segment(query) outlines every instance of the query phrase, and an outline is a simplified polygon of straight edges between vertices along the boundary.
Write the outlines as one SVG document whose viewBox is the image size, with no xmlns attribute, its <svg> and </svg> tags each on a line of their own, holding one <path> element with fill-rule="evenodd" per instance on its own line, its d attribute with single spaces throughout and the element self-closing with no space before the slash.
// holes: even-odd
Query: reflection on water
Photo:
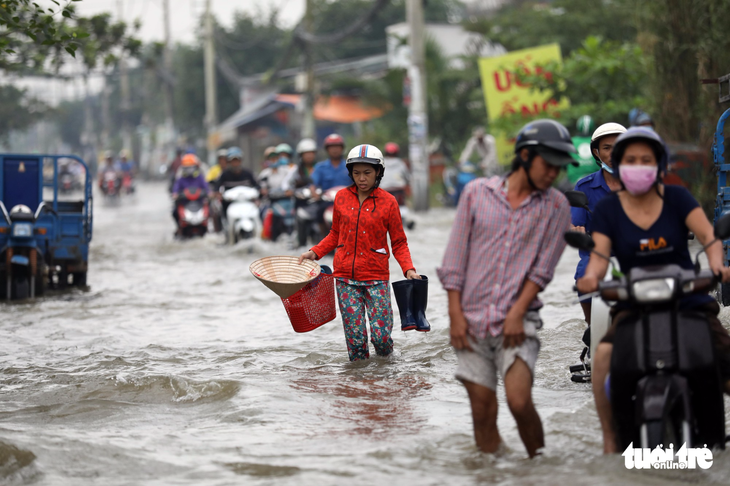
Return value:
<svg viewBox="0 0 730 486">
<path fill-rule="evenodd" d="M 96 204 L 88 291 L 49 296 L 34 302 L 3 304 L 0 309 L 0 484 L 81 485 L 229 485 L 234 484 L 329 485 L 397 482 L 401 484 L 570 484 L 577 479 L 589 484 L 727 484 L 730 480 L 729 453 L 716 453 L 714 466 L 708 471 L 625 471 L 621 457 L 602 457 L 598 423 L 588 386 L 569 382 L 568 366 L 577 360 L 584 326 L 570 286 L 578 254 L 566 250 L 556 272 L 556 282 L 543 293 L 545 327 L 540 333 L 543 344 L 536 368 L 534 399 L 546 432 L 545 456 L 528 461 L 501 391 L 498 424 L 507 447 L 499 458 L 479 453 L 474 444 L 470 412 L 465 389 L 452 377 L 457 363 L 449 342 L 446 294 L 432 277 L 428 312 L 432 333 L 394 332 L 395 352 L 389 357 L 349 363 L 340 318 L 310 333 L 294 334 L 280 300 L 249 274 L 248 264 L 267 254 L 297 254 L 284 244 L 225 246 L 217 235 L 183 243 L 174 241 L 170 205 L 164 185 L 140 185 L 136 200 L 123 199 L 118 208 Z M 414 262 L 420 274 L 435 275 L 454 215 L 452 210 L 433 210 L 408 234 Z M 403 279 L 395 262 L 391 261 L 392 280 Z M 721 318 L 728 323 L 730 309 L 724 309 Z"/>
<path fill-rule="evenodd" d="M 383 438 L 404 432 L 414 433 L 419 430 L 419 425 L 424 422 L 424 418 L 413 404 L 413 399 L 432 387 L 427 380 L 420 376 L 404 375 L 391 377 L 387 376 L 375 378 L 359 376 L 356 370 L 334 376 L 314 371 L 291 382 L 294 389 L 330 397 L 328 410 L 323 410 L 323 414 L 333 420 L 333 426 L 338 419 L 342 423 L 339 428 L 333 428 L 330 432 L 334 434 L 369 435 L 373 434 Z"/>
</svg>

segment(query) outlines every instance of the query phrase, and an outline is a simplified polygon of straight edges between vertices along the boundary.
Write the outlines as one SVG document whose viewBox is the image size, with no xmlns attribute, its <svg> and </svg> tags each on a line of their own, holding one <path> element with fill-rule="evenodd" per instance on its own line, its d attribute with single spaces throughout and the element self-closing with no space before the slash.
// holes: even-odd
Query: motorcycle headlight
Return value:
<svg viewBox="0 0 730 486">
<path fill-rule="evenodd" d="M 32 224 L 28 223 L 16 223 L 13 227 L 13 237 L 31 237 L 33 233 L 33 228 Z"/>
<path fill-rule="evenodd" d="M 645 303 L 666 301 L 671 299 L 674 293 L 676 283 L 674 278 L 662 278 L 658 279 L 649 279 L 636 282 L 632 284 L 632 290 L 636 301 Z"/>
</svg>

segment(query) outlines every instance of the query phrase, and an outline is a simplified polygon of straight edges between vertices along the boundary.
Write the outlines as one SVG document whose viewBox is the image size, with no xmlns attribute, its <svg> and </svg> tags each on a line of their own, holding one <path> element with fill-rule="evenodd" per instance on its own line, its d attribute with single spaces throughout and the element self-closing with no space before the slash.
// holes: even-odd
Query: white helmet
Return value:
<svg viewBox="0 0 730 486">
<path fill-rule="evenodd" d="M 297 154 L 301 154 L 307 152 L 317 152 L 317 144 L 313 139 L 309 138 L 304 138 L 298 143 L 296 148 Z"/>
<path fill-rule="evenodd" d="M 600 139 L 609 135 L 619 135 L 624 133 L 628 130 L 623 125 L 616 123 L 611 122 L 600 125 L 594 132 L 591 138 L 590 149 L 591 147 L 591 153 L 599 166 L 601 166 L 601 161 L 596 154 L 596 153 Z"/>
<path fill-rule="evenodd" d="M 384 172 L 385 167 L 383 155 L 377 147 L 367 144 L 362 144 L 351 149 L 346 160 L 346 167 L 358 163 L 365 163 L 380 166 Z"/>
</svg>

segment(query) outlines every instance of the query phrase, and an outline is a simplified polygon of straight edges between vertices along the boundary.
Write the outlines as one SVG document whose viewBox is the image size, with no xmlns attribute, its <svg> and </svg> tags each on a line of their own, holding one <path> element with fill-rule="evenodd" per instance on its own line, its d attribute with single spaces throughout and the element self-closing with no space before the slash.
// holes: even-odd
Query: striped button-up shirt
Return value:
<svg viewBox="0 0 730 486">
<path fill-rule="evenodd" d="M 517 209 L 512 208 L 503 189 L 505 178 L 496 176 L 488 179 L 477 179 L 466 186 L 461 197 L 442 265 L 437 271 L 444 289 L 461 291 L 461 304 L 472 336 L 483 339 L 489 331 L 494 337 L 502 333 L 505 316 L 516 301 L 527 278 L 543 289 L 552 280 L 554 269 L 565 247 L 563 235 L 569 228 L 570 212 L 567 200 L 560 192 L 552 188 L 544 192 L 535 191 L 523 201 Z M 529 309 L 539 309 L 543 304 L 536 298 Z"/>
</svg>

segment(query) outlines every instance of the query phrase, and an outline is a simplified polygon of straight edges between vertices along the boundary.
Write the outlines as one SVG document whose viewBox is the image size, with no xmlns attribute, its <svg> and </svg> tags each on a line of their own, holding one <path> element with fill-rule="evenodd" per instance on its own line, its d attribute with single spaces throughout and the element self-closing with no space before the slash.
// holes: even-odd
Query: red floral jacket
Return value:
<svg viewBox="0 0 730 486">
<path fill-rule="evenodd" d="M 311 249 L 319 259 L 335 249 L 334 264 L 334 276 L 362 281 L 367 280 L 389 280 L 390 275 L 388 262 L 390 254 L 387 242 L 387 234 L 390 233 L 392 251 L 404 274 L 410 269 L 414 269 L 403 226 L 397 201 L 392 195 L 377 187 L 366 200 L 360 205 L 356 187 L 353 185 L 338 192 L 334 201 L 333 224 L 331 231 L 320 243 Z"/>
</svg>

